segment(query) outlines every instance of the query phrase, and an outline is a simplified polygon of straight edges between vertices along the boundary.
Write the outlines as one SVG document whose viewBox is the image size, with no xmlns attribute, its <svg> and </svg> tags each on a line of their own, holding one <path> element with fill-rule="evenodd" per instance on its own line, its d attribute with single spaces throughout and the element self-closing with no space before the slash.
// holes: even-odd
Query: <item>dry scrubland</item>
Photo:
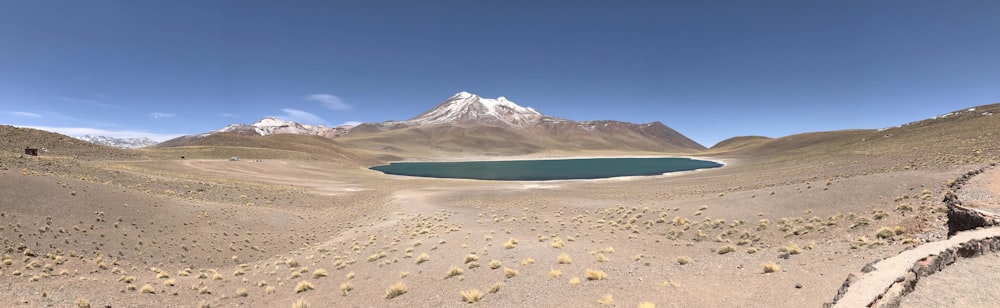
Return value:
<svg viewBox="0 0 1000 308">
<path fill-rule="evenodd" d="M 974 112 L 882 131 L 851 131 L 797 135 L 778 139 L 744 138 L 721 145 L 701 155 L 729 162 L 724 168 L 655 177 L 586 181 L 508 182 L 426 179 L 386 176 L 365 168 L 390 154 L 355 149 L 343 144 L 292 137 L 283 151 L 272 149 L 284 143 L 282 135 L 251 145 L 239 143 L 130 151 L 76 144 L 53 134 L 4 127 L 0 163 L 2 260 L 0 264 L 0 303 L 9 307 L 122 307 L 190 307 L 471 306 L 622 306 L 626 307 L 725 306 L 814 307 L 831 299 L 848 273 L 918 243 L 942 239 L 946 230 L 941 199 L 949 181 L 966 171 L 997 160 L 999 120 L 978 113 L 998 108 L 989 105 Z M 52 149 L 42 157 L 24 157 L 17 153 L 29 141 Z M 609 152 L 534 153 L 538 156 L 600 156 Z M 406 148 L 395 148 L 391 155 L 406 157 Z M 233 154 L 244 158 L 238 162 L 224 161 Z M 418 156 L 414 159 L 440 159 L 445 156 Z"/>
</svg>

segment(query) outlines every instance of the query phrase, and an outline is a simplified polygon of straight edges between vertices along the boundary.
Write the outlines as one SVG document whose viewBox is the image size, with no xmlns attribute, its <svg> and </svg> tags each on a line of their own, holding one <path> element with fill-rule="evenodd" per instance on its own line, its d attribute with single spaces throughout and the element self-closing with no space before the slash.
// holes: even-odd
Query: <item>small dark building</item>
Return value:
<svg viewBox="0 0 1000 308">
<path fill-rule="evenodd" d="M 38 156 L 38 149 L 34 148 L 25 148 L 24 154 L 32 156 Z"/>
</svg>

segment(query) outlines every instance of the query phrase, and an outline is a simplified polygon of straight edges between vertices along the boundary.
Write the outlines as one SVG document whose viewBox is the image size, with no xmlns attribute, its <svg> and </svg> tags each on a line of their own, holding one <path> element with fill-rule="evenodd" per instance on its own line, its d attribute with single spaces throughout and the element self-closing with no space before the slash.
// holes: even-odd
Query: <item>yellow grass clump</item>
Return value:
<svg viewBox="0 0 1000 308">
<path fill-rule="evenodd" d="M 561 276 L 561 271 L 554 269 L 550 269 L 549 275 L 553 278 L 557 278 Z"/>
<path fill-rule="evenodd" d="M 350 282 L 345 282 L 340 285 L 340 289 L 343 297 L 348 295 L 350 291 L 352 291 L 354 287 L 352 283 Z"/>
<path fill-rule="evenodd" d="M 420 264 L 429 260 L 430 258 L 429 254 L 423 253 L 420 255 L 419 255 L 415 261 L 416 264 Z"/>
<path fill-rule="evenodd" d="M 776 272 L 780 270 L 780 268 L 776 263 L 772 262 L 767 262 L 762 264 L 764 274 L 765 273 L 772 273 Z"/>
<path fill-rule="evenodd" d="M 408 292 L 408 287 L 402 282 L 398 282 L 388 288 L 386 292 L 385 299 L 391 299 L 397 297 L 404 294 Z"/>
<path fill-rule="evenodd" d="M 78 308 L 90 308 L 91 306 L 91 302 L 87 299 L 83 298 L 79 298 L 75 300 L 74 303 Z"/>
<path fill-rule="evenodd" d="M 614 302 L 613 298 L 611 294 L 608 294 L 604 296 L 597 300 L 598 303 L 604 305 L 612 305 Z"/>
<path fill-rule="evenodd" d="M 463 270 L 461 267 L 453 266 L 452 266 L 447 273 L 445 279 L 446 279 L 463 274 Z"/>
<path fill-rule="evenodd" d="M 144 284 L 140 289 L 140 292 L 143 293 L 154 294 L 156 293 L 155 290 L 152 285 L 148 284 Z"/>
<path fill-rule="evenodd" d="M 599 270 L 587 269 L 586 268 L 586 272 L 585 276 L 587 280 L 602 280 L 606 279 L 607 276 L 605 272 Z"/>
<path fill-rule="evenodd" d="M 483 298 L 484 294 L 480 291 L 477 289 L 470 289 L 472 290 L 464 291 L 460 291 L 460 293 L 464 301 L 468 303 L 474 303 L 479 301 Z"/>
<path fill-rule="evenodd" d="M 558 263 L 561 264 L 570 264 L 572 263 L 572 259 L 568 254 L 564 253 L 561 253 L 557 258 Z"/>
<path fill-rule="evenodd" d="M 690 258 L 686 256 L 680 256 L 679 258 L 678 256 L 677 263 L 680 265 L 685 265 L 693 263 L 693 260 Z"/>
<path fill-rule="evenodd" d="M 300 281 L 295 287 L 295 292 L 297 293 L 301 293 L 306 291 L 313 290 L 314 288 L 313 284 L 307 281 Z"/>
<path fill-rule="evenodd" d="M 651 302 L 641 302 L 640 304 L 639 302 L 638 308 L 655 308 L 655 304 Z"/>
<path fill-rule="evenodd" d="M 307 308 L 309 307 L 309 303 L 302 298 L 300 298 L 295 302 L 293 303 L 292 308 Z"/>
<path fill-rule="evenodd" d="M 490 268 L 493 269 L 497 269 L 501 267 L 502 265 L 502 263 L 500 261 L 496 260 L 491 260 L 490 264 Z"/>
<path fill-rule="evenodd" d="M 326 277 L 328 276 L 328 272 L 324 269 L 318 269 L 314 271 L 312 275 L 314 279 L 317 279 L 322 277 Z"/>
<path fill-rule="evenodd" d="M 518 271 L 510 268 L 504 268 L 504 271 L 506 278 L 512 278 L 518 275 Z"/>
<path fill-rule="evenodd" d="M 573 286 L 577 285 L 581 283 L 581 279 L 578 277 L 573 277 L 568 280 L 568 283 Z"/>
</svg>

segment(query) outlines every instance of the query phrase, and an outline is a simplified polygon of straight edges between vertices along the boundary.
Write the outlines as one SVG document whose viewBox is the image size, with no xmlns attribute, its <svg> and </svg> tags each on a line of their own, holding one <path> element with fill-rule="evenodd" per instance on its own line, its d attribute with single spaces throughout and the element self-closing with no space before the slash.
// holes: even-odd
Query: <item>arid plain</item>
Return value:
<svg viewBox="0 0 1000 308">
<path fill-rule="evenodd" d="M 364 146 L 359 140 L 281 135 L 248 137 L 233 135 L 224 143 L 128 151 L 92 145 L 47 132 L 2 126 L 0 233 L 4 248 L 0 272 L 0 304 L 11 307 L 231 307 L 287 307 L 307 304 L 312 307 L 461 307 L 473 305 L 512 307 L 660 306 L 664 307 L 815 307 L 831 300 L 849 273 L 920 243 L 944 239 L 947 229 L 942 198 L 949 182 L 965 172 L 997 161 L 1000 139 L 999 105 L 988 105 L 890 129 L 810 133 L 777 138 L 737 137 L 698 153 L 589 150 L 544 150 L 504 158 L 624 156 L 688 156 L 725 161 L 726 167 L 658 176 L 578 181 L 508 182 L 417 178 L 385 175 L 366 168 L 393 159 L 428 160 L 498 159 L 470 148 L 458 155 L 399 139 L 390 152 Z M 38 158 L 19 154 L 28 145 L 50 150 Z"/>
</svg>

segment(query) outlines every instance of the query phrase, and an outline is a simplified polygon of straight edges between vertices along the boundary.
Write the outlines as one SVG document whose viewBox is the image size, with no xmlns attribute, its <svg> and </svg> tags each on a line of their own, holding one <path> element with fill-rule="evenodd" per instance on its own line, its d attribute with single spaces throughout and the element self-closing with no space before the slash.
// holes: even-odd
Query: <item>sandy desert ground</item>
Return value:
<svg viewBox="0 0 1000 308">
<path fill-rule="evenodd" d="M 973 166 L 870 173 L 870 165 L 854 167 L 836 162 L 822 168 L 787 166 L 816 172 L 762 171 L 758 162 L 726 157 L 727 167 L 665 176 L 581 181 L 510 182 L 410 178 L 384 175 L 351 162 L 296 160 L 142 160 L 89 162 L 47 173 L 38 166 L 63 164 L 56 158 L 15 158 L 33 161 L 2 171 L 4 260 L 0 268 L 4 302 L 12 306 L 70 306 L 88 301 L 93 307 L 291 306 L 300 299 L 317 307 L 420 306 L 466 306 L 462 292 L 482 293 L 477 305 L 567 307 L 612 305 L 634 307 L 646 301 L 660 307 L 716 306 L 801 307 L 827 303 L 848 273 L 916 243 L 944 237 L 941 197 L 947 182 Z M 391 299 L 387 294 L 398 282 L 407 291 Z"/>
</svg>

